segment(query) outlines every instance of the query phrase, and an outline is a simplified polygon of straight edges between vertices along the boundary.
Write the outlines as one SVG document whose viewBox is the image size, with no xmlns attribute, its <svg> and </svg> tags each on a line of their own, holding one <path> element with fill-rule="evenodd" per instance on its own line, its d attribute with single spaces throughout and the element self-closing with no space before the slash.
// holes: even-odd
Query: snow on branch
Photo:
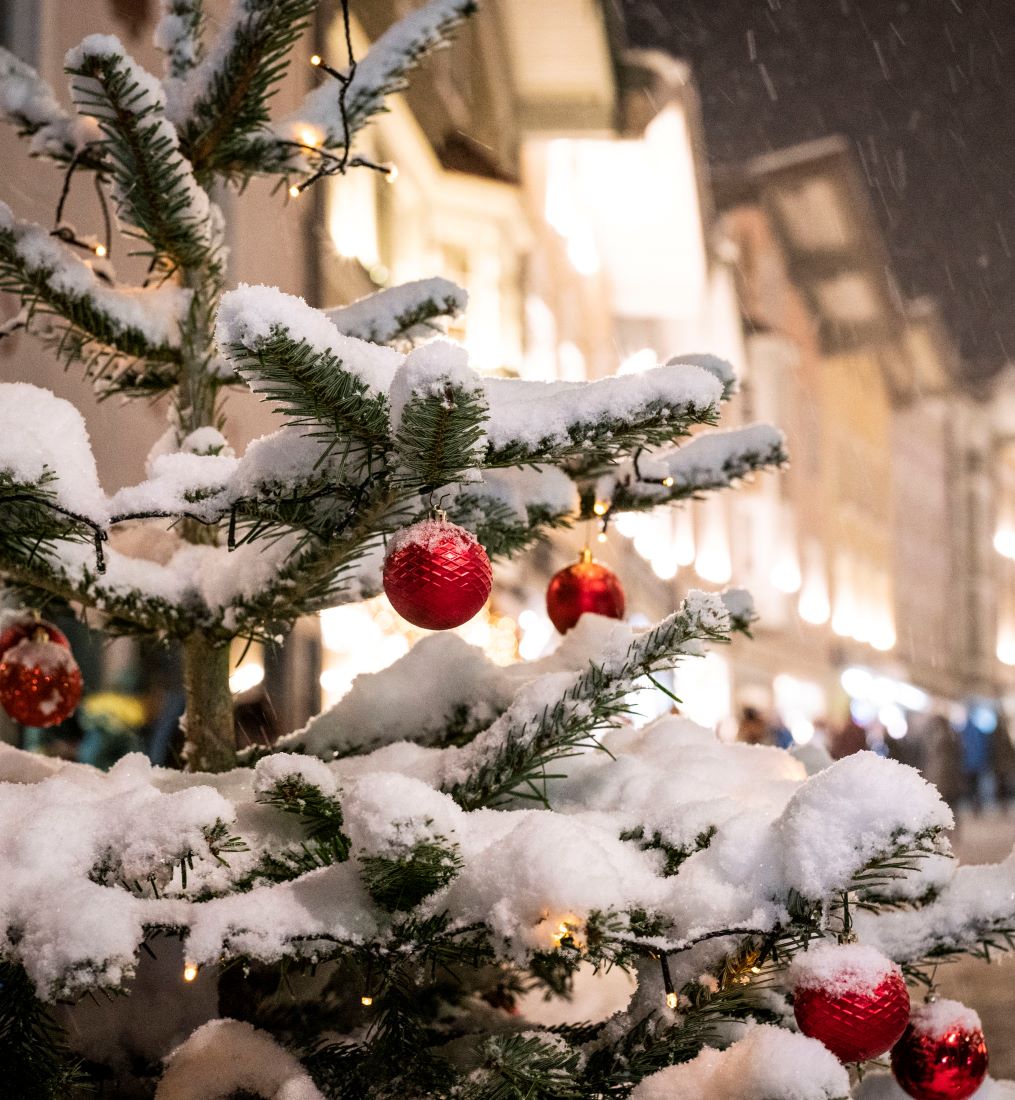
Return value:
<svg viewBox="0 0 1015 1100">
<path fill-rule="evenodd" d="M 33 155 L 44 156 L 63 162 L 69 162 L 82 153 L 88 141 L 97 136 L 85 121 L 75 118 L 60 106 L 51 88 L 38 74 L 34 68 L 23 62 L 5 48 L 0 47 L 0 115 L 22 134 L 31 137 L 31 151 Z"/>
<path fill-rule="evenodd" d="M 692 498 L 703 492 L 725 488 L 754 472 L 783 465 L 788 460 L 783 433 L 769 425 L 757 424 L 729 431 L 701 434 L 679 447 L 640 454 L 611 473 L 614 484 L 611 496 L 612 506 L 619 511 L 653 507 L 659 504 Z"/>
<path fill-rule="evenodd" d="M 171 98 L 168 94 L 168 87 L 172 81 L 182 80 L 200 62 L 202 51 L 201 34 L 204 22 L 203 0 L 160 0 L 161 15 L 153 34 L 153 45 L 165 54 L 167 98 Z"/>
<path fill-rule="evenodd" d="M 306 28 L 318 0 L 233 0 L 231 11 L 215 45 L 183 84 L 173 83 L 169 114 L 178 126 L 188 155 L 199 174 L 216 170 L 230 172 L 249 158 L 248 139 L 257 137 L 268 121 L 268 102 L 288 66 L 287 55 Z"/>
<path fill-rule="evenodd" d="M 276 406 L 294 424 L 312 425 L 314 429 L 329 429 L 342 438 L 370 444 L 385 443 L 388 433 L 386 393 L 403 356 L 389 349 L 342 335 L 324 315 L 298 298 L 269 287 L 243 285 L 223 296 L 217 320 L 216 338 L 220 349 L 255 393 Z"/>
<path fill-rule="evenodd" d="M 960 952 L 973 951 L 988 959 L 992 950 L 996 953 L 1015 950 L 1015 855 L 1015 850 L 1001 863 L 959 867 L 929 903 L 917 908 L 858 914 L 856 925 L 860 936 L 899 962 L 932 964 Z"/>
<path fill-rule="evenodd" d="M 514 796 L 545 802 L 545 778 L 547 764 L 595 746 L 595 732 L 615 726 L 617 717 L 627 709 L 625 698 L 638 678 L 672 666 L 683 656 L 699 654 L 702 641 L 726 641 L 732 626 L 731 615 L 719 595 L 691 591 L 679 610 L 622 649 L 604 651 L 578 676 L 555 672 L 528 685 L 499 719 L 464 749 L 447 751 L 441 785 L 466 809 L 499 804 Z"/>
<path fill-rule="evenodd" d="M 395 481 L 423 495 L 450 483 L 479 480 L 479 467 L 485 450 L 484 424 L 487 412 L 482 383 L 478 375 L 469 368 L 466 348 L 439 339 L 411 351 L 395 373 L 389 393 L 391 426 L 393 435 L 393 463 Z"/>
<path fill-rule="evenodd" d="M 197 184 L 190 163 L 181 152 L 176 129 L 166 116 L 166 94 L 160 82 L 132 59 L 116 37 L 92 34 L 67 54 L 65 62 L 75 103 L 82 114 L 95 119 L 104 137 L 100 147 L 111 166 L 114 200 L 123 232 L 147 243 L 153 256 L 165 267 L 198 267 L 212 259 L 217 244 L 210 201 L 206 192 Z"/>
<path fill-rule="evenodd" d="M 206 1100 L 210 1097 L 223 1097 L 241 1093 L 271 1100 L 325 1100 L 301 1062 L 265 1032 L 246 1022 L 229 1019 L 214 1019 L 196 1029 L 168 1056 L 166 1069 L 155 1092 L 155 1100 Z"/>
<path fill-rule="evenodd" d="M 467 302 L 467 293 L 451 281 L 437 277 L 418 280 L 371 294 L 349 305 L 325 311 L 326 315 L 344 335 L 375 343 L 398 346 L 441 332 L 440 321 L 445 318 L 454 318 L 464 313 Z"/>
<path fill-rule="evenodd" d="M 447 43 L 449 36 L 464 18 L 476 10 L 476 0 L 431 0 L 428 4 L 405 17 L 386 31 L 357 63 L 354 71 L 343 73 L 350 78 L 342 104 L 341 82 L 329 81 L 308 95 L 299 109 L 285 124 L 290 128 L 301 123 L 307 123 L 320 129 L 325 147 L 346 147 L 373 116 L 384 110 L 385 97 L 406 87 L 408 73 L 432 50 Z"/>
<path fill-rule="evenodd" d="M 0 202 L 0 288 L 18 295 L 31 316 L 59 318 L 52 338 L 65 361 L 83 360 L 103 386 L 152 388 L 155 379 L 161 388 L 172 384 L 180 357 L 179 332 L 191 299 L 191 291 L 168 283 L 160 287 L 120 289 L 105 285 L 90 266 L 38 224 L 16 219 L 6 205 Z"/>
<path fill-rule="evenodd" d="M 592 382 L 534 382 L 487 378 L 485 385 L 489 408 L 487 465 L 516 465 L 569 459 L 572 474 L 586 474 L 608 463 L 613 457 L 637 447 L 659 445 L 686 434 L 691 425 L 715 422 L 724 385 L 713 373 L 691 364 L 657 367 L 635 375 L 607 378 Z"/>
</svg>

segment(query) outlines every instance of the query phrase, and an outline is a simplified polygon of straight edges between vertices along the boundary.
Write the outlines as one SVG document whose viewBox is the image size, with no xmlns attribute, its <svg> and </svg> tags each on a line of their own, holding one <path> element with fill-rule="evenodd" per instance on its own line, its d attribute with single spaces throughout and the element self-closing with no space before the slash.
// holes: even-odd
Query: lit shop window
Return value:
<svg viewBox="0 0 1015 1100">
<path fill-rule="evenodd" d="M 828 622 L 831 612 L 824 557 L 820 543 L 814 539 L 810 539 L 804 546 L 804 566 L 798 608 L 799 616 L 803 621 L 813 625 L 821 625 Z"/>
<path fill-rule="evenodd" d="M 395 613 L 385 597 L 381 596 L 361 603 L 331 608 L 320 613 L 322 649 L 322 672 L 320 678 L 324 707 L 330 706 L 347 694 L 357 676 L 382 670 L 407 653 L 413 644 L 428 633 L 413 627 Z M 480 648 L 497 664 L 509 664 L 519 656 L 518 625 L 511 617 L 496 614 L 489 605 L 455 632 L 467 642 Z"/>
</svg>

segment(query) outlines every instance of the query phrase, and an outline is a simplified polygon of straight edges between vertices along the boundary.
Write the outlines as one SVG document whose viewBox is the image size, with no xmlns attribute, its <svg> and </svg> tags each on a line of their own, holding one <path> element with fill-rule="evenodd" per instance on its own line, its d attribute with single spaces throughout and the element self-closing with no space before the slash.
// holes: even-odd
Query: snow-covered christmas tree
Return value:
<svg viewBox="0 0 1015 1100">
<path fill-rule="evenodd" d="M 777 748 L 726 744 L 675 714 L 640 727 L 626 719 L 635 686 L 749 628 L 754 613 L 745 592 L 694 593 L 662 624 L 640 631 L 611 616 L 583 615 L 549 658 L 499 668 L 454 634 L 436 633 L 269 750 L 236 750 L 228 672 L 233 639 L 276 640 L 298 617 L 382 591 L 413 621 L 444 628 L 476 611 L 490 591 L 489 561 L 522 552 L 549 530 L 595 516 L 674 505 L 785 461 L 780 433 L 765 426 L 684 436 L 714 422 L 736 384 L 726 363 L 707 355 L 684 356 L 644 373 L 585 384 L 481 378 L 439 326 L 466 307 L 463 292 L 440 278 L 406 285 L 324 313 L 272 286 L 225 287 L 222 215 L 212 195 L 272 175 L 295 197 L 324 176 L 383 168 L 356 154 L 356 138 L 424 53 L 447 40 L 473 0 L 431 0 L 341 69 L 314 57 L 323 81 L 290 118 L 270 121 L 267 105 L 316 6 L 314 0 L 234 0 L 228 25 L 210 42 L 199 0 L 162 0 L 163 78 L 145 72 L 114 37 L 90 36 L 65 59 L 76 115 L 65 112 L 34 70 L 0 53 L 0 109 L 53 171 L 90 174 L 115 211 L 116 227 L 151 259 L 145 286 L 121 285 L 102 242 L 59 222 L 55 233 L 0 206 L 0 286 L 22 300 L 17 319 L 105 394 L 125 401 L 170 395 L 171 428 L 150 454 L 146 481 L 108 495 L 100 488 L 84 422 L 75 407 L 30 384 L 0 384 L 0 571 L 23 610 L 0 636 L 0 699 L 13 715 L 46 726 L 72 710 L 81 682 L 65 639 L 41 617 L 52 604 L 72 606 L 100 629 L 161 639 L 181 647 L 186 696 L 187 771 L 162 770 L 131 754 L 106 773 L 5 748 L 0 753 L 0 1058 L 5 1096 L 196 1098 L 661 1098 L 835 1100 L 852 1096 L 966 1097 L 981 1085 L 987 1064 L 976 1014 L 950 1001 L 910 1009 L 938 963 L 963 952 L 1011 946 L 1015 935 L 1015 856 L 997 867 L 956 869 L 947 845 L 950 811 L 916 771 L 864 752 L 815 772 Z M 548 1025 L 525 1018 L 526 990 L 567 999 L 579 974 L 618 968 L 634 976 L 637 989 L 600 1022 Z M 219 397 L 245 385 L 276 412 L 280 427 L 235 457 L 224 434 Z M 854 1086 L 846 1067 L 892 1049 L 895 1080 L 877 1074 Z M 146 533 L 174 550 L 145 558 Z M 108 544 L 130 527 L 132 557 Z M 1007 1086 L 985 1082 L 978 1097 L 1011 1095 Z"/>
</svg>

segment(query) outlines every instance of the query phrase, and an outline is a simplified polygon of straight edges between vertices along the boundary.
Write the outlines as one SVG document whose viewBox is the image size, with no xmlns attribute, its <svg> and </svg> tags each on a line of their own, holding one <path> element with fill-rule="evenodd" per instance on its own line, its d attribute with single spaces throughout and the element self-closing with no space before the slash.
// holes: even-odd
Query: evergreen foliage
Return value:
<svg viewBox="0 0 1015 1100">
<path fill-rule="evenodd" d="M 423 280 L 323 314 L 265 287 L 225 292 L 222 215 L 210 197 L 266 174 L 299 177 L 295 193 L 328 175 L 378 167 L 352 155 L 354 139 L 422 58 L 474 10 L 473 0 L 432 0 L 338 70 L 286 121 L 271 120 L 268 106 L 317 7 L 315 0 L 236 0 L 215 42 L 201 0 L 163 0 L 158 42 L 167 57 L 164 82 L 143 71 L 115 39 L 91 36 L 67 58 L 78 119 L 66 114 L 34 71 L 0 50 L 3 115 L 67 176 L 87 170 L 151 266 L 146 287 L 123 287 L 97 258 L 82 265 L 71 248 L 96 249 L 59 223 L 53 233 L 0 212 L 0 288 L 20 298 L 25 323 L 110 395 L 172 395 L 171 434 L 145 480 L 92 512 L 73 510 L 59 491 L 89 454 L 26 469 L 0 438 L 0 571 L 28 606 L 59 600 L 100 615 L 104 630 L 177 641 L 184 656 L 190 757 L 226 774 L 176 776 L 132 758 L 105 776 L 71 769 L 54 777 L 35 759 L 20 782 L 0 784 L 0 802 L 21 798 L 28 783 L 54 802 L 43 853 L 31 803 L 17 803 L 29 824 L 0 859 L 3 919 L 0 923 L 0 1067 L 12 1095 L 51 1100 L 82 1095 L 90 1081 L 44 1002 L 124 989 L 156 935 L 184 940 L 190 979 L 218 982 L 219 1011 L 244 1022 L 221 1051 L 188 1038 L 181 1049 L 197 1059 L 196 1085 L 250 1095 L 249 1043 L 267 1041 L 274 1062 L 295 1059 L 327 1100 L 569 1100 L 626 1097 L 646 1076 L 729 1040 L 731 1024 L 785 1021 L 785 965 L 813 940 L 852 932 L 854 916 L 918 914 L 939 903 L 947 886 L 918 884 L 925 865 L 947 853 L 940 806 L 887 835 L 865 829 L 866 850 L 833 887 L 776 881 L 749 921 L 681 925 L 670 894 L 724 842 L 725 816 L 675 838 L 647 810 L 561 809 L 560 790 L 600 763 L 635 768 L 639 757 L 613 758 L 635 692 L 681 662 L 750 629 L 754 614 L 744 593 L 695 594 L 657 627 L 637 632 L 620 623 L 569 641 L 531 681 L 484 666 L 468 670 L 478 698 L 461 691 L 414 745 L 351 720 L 339 760 L 312 758 L 308 738 L 236 756 L 227 647 L 238 637 L 270 642 L 301 615 L 377 593 L 385 537 L 439 506 L 503 558 L 580 519 L 689 500 L 786 461 L 781 435 L 757 428 L 676 446 L 697 427 L 713 424 L 734 387 L 726 366 L 673 361 L 650 380 L 614 378 L 605 389 L 477 378 L 440 343 L 406 354 L 465 306 L 465 293 L 445 280 Z M 596 834 L 600 861 L 587 874 L 652 881 L 577 912 L 512 913 L 545 868 L 513 867 L 498 899 L 473 910 L 495 873 L 485 866 L 519 822 L 536 830 L 551 822 L 577 846 Z M 533 1028 L 515 1015 L 522 994 L 569 997 L 581 967 L 635 972 L 639 993 L 609 1023 Z M 958 952 L 1012 949 L 1013 915 L 990 896 L 970 903 L 960 926 L 942 924 L 903 961 L 913 981 Z M 220 390 L 241 380 L 288 425 L 233 460 L 221 435 Z M 109 921 L 89 915 L 86 949 L 44 938 L 67 914 L 38 903 L 37 882 L 66 868 L 67 910 L 101 901 Z M 179 541 L 168 561 L 137 560 L 104 545 L 118 527 L 155 522 Z M 124 1088 L 151 1095 L 159 1066 L 125 1057 L 102 1072 L 133 1077 Z M 506 829 L 486 849 L 456 821 Z M 410 691 L 391 721 L 404 731 L 418 702 Z M 305 123 L 320 139 L 310 146 L 288 138 Z"/>
</svg>

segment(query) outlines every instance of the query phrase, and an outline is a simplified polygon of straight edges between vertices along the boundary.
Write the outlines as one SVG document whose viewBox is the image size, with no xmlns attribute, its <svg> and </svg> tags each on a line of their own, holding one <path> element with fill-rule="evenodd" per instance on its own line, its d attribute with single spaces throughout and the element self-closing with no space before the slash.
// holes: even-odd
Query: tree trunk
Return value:
<svg viewBox="0 0 1015 1100">
<path fill-rule="evenodd" d="M 229 644 L 212 642 L 200 634 L 192 634 L 183 641 L 183 676 L 186 701 L 185 722 L 187 766 L 191 770 L 220 772 L 235 767 L 236 759 L 232 697 L 229 687 Z"/>
</svg>

